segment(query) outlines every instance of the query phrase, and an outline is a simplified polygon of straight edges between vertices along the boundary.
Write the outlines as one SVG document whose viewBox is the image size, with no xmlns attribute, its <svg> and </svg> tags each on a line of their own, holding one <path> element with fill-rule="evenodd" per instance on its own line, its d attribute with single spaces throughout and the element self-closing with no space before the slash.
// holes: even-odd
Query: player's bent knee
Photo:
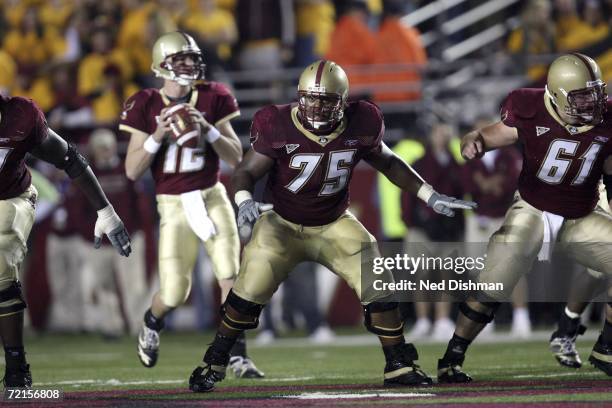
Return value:
<svg viewBox="0 0 612 408">
<path fill-rule="evenodd" d="M 398 306 L 398 302 L 373 302 L 364 306 L 364 324 L 367 330 L 378 336 L 385 337 L 399 337 L 403 335 L 403 321 L 400 319 L 395 319 L 390 316 L 383 318 L 382 315 L 390 313 L 396 313 Z M 389 324 L 389 320 L 394 321 L 393 324 Z"/>
<path fill-rule="evenodd" d="M 17 281 L 13 281 L 7 288 L 0 290 L 0 316 L 10 314 L 21 311 L 27 307 L 21 288 L 21 284 Z"/>
<path fill-rule="evenodd" d="M 477 323 L 486 324 L 492 321 L 494 317 L 496 310 L 499 308 L 500 304 L 499 302 L 482 302 L 479 304 L 483 306 L 488 310 L 489 314 L 485 312 L 476 310 L 469 305 L 465 301 L 459 304 L 459 309 L 462 314 L 469 319 Z"/>
<path fill-rule="evenodd" d="M 169 308 L 173 309 L 183 305 L 186 301 L 189 295 L 189 288 L 184 288 L 186 289 L 164 290 L 162 291 L 161 296 L 162 303 Z"/>
<path fill-rule="evenodd" d="M 242 298 L 234 293 L 232 289 L 228 294 L 227 298 L 220 311 L 222 318 L 223 324 L 234 330 L 247 330 L 257 328 L 259 323 L 259 316 L 264 306 L 264 305 L 255 303 Z"/>
</svg>

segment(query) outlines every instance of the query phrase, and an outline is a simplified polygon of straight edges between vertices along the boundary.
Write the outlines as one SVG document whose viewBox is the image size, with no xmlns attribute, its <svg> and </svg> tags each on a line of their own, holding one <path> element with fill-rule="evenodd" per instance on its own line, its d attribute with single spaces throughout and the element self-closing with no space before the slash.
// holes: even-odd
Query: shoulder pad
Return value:
<svg viewBox="0 0 612 408">
<path fill-rule="evenodd" d="M 254 115 L 251 127 L 250 140 L 252 145 L 266 146 L 273 149 L 282 148 L 286 143 L 285 132 L 280 129 L 278 124 L 280 113 L 279 106 L 275 105 L 269 105 L 262 108 Z"/>
<path fill-rule="evenodd" d="M 538 107 L 542 105 L 544 100 L 544 89 L 522 88 L 510 92 L 502 104 L 502 115 L 504 114 L 503 110 L 510 110 L 516 119 L 528 119 L 533 118 L 536 114 Z"/>
<path fill-rule="evenodd" d="M 351 134 L 356 136 L 362 146 L 370 146 L 377 145 L 380 141 L 384 133 L 384 118 L 381 110 L 377 105 L 369 101 L 364 100 L 360 100 L 355 102 L 351 102 L 345 112 L 347 114 L 348 126 Z"/>
</svg>

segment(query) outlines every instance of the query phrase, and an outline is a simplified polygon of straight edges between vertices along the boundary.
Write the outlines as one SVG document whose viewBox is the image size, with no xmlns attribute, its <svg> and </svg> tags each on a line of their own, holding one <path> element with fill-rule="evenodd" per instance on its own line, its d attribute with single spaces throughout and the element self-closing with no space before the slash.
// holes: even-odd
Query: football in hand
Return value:
<svg viewBox="0 0 612 408">
<path fill-rule="evenodd" d="M 187 105 L 183 104 L 178 104 L 169 108 L 168 113 L 171 117 L 170 124 L 172 135 L 178 146 L 183 146 L 195 148 L 198 144 L 200 133 L 200 126 L 190 114 Z"/>
</svg>

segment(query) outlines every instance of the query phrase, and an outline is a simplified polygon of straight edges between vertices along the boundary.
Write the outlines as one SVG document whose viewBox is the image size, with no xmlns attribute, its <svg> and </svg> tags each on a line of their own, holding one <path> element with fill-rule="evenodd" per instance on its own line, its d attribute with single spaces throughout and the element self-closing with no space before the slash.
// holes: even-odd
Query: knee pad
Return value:
<svg viewBox="0 0 612 408">
<path fill-rule="evenodd" d="M 235 294 L 231 289 L 225 302 L 221 308 L 220 312 L 223 324 L 232 329 L 237 330 L 247 330 L 257 328 L 259 323 L 259 316 L 264 306 L 244 299 Z"/>
<path fill-rule="evenodd" d="M 459 306 L 460 312 L 469 319 L 477 323 L 486 324 L 492 321 L 494 317 L 496 310 L 499 308 L 500 304 L 499 302 L 482 302 L 481 304 L 485 305 L 493 312 L 489 315 L 485 313 L 477 311 L 473 309 L 466 303 L 462 302 Z"/>
<path fill-rule="evenodd" d="M 390 325 L 372 322 L 372 314 L 380 314 L 398 309 L 398 302 L 373 302 L 364 306 L 364 317 L 365 319 L 364 324 L 367 330 L 376 335 L 382 337 L 398 337 L 403 335 L 403 323 L 400 318 L 399 325 L 394 327 Z"/>
<path fill-rule="evenodd" d="M 25 300 L 24 300 L 20 282 L 14 280 L 10 286 L 5 289 L 0 290 L 0 316 L 15 313 L 21 311 L 27 307 Z"/>
</svg>

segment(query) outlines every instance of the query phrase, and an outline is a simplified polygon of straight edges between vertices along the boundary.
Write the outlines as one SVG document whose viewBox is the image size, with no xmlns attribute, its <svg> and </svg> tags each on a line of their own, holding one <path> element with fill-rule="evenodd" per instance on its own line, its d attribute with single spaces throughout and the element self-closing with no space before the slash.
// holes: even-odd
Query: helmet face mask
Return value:
<svg viewBox="0 0 612 408">
<path fill-rule="evenodd" d="M 343 69 L 338 65 L 330 61 L 321 60 L 313 63 L 304 70 L 300 77 L 298 87 L 298 118 L 300 122 L 306 129 L 318 133 L 329 132 L 333 131 L 343 118 L 348 94 L 348 79 Z"/>
<path fill-rule="evenodd" d="M 603 117 L 607 109 L 607 101 L 606 84 L 601 78 L 601 72 L 596 62 L 585 55 L 577 53 L 562 56 L 556 59 L 549 69 L 546 88 L 546 93 L 557 110 L 563 120 L 572 125 L 597 125 L 603 121 Z"/>
<path fill-rule="evenodd" d="M 153 46 L 151 70 L 159 77 L 170 80 L 175 81 L 180 85 L 186 86 L 190 85 L 195 81 L 204 78 L 205 66 L 202 52 L 191 36 L 181 32 L 173 32 L 162 35 Z"/>
<path fill-rule="evenodd" d="M 329 94 L 318 92 L 299 91 L 298 94 L 298 109 L 300 113 L 300 117 L 305 127 L 309 129 L 319 131 L 332 130 L 342 118 L 344 113 L 344 102 L 339 94 Z"/>
<path fill-rule="evenodd" d="M 182 85 L 186 85 L 196 80 L 202 79 L 204 76 L 206 66 L 201 53 L 193 52 L 180 52 L 169 56 L 159 65 L 164 69 L 170 73 L 170 78 L 167 78 L 178 82 Z"/>
<path fill-rule="evenodd" d="M 580 123 L 589 124 L 596 124 L 601 122 L 607 106 L 607 102 L 606 84 L 600 80 L 594 84 L 586 88 L 570 91 L 567 96 L 567 105 L 565 115 L 576 118 Z"/>
</svg>

